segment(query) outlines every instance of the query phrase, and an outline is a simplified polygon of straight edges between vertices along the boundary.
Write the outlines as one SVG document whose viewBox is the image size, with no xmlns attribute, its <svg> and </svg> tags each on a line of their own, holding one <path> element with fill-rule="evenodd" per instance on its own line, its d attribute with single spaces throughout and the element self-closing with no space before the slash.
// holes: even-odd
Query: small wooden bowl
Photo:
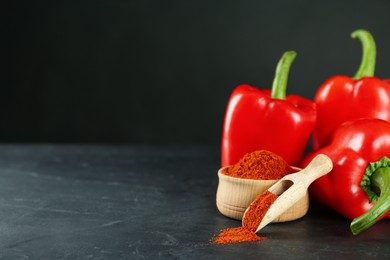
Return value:
<svg viewBox="0 0 390 260">
<path fill-rule="evenodd" d="M 219 169 L 218 173 L 219 181 L 216 197 L 216 204 L 219 211 L 224 215 L 233 219 L 242 220 L 245 211 L 250 204 L 256 197 L 277 182 L 279 180 L 258 180 L 239 178 L 228 176 L 221 172 L 227 167 Z M 284 213 L 272 222 L 285 222 L 295 220 L 301 218 L 307 213 L 309 206 L 309 196 L 307 192 L 305 197 L 300 200 Z M 302 169 L 294 167 L 292 167 L 298 171 Z"/>
</svg>

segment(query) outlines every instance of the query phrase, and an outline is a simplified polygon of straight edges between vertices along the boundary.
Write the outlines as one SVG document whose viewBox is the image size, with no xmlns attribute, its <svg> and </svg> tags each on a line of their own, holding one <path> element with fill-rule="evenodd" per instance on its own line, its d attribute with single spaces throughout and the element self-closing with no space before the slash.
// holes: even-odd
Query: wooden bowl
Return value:
<svg viewBox="0 0 390 260">
<path fill-rule="evenodd" d="M 216 197 L 216 204 L 219 211 L 226 216 L 234 219 L 241 220 L 246 209 L 255 198 L 279 180 L 256 180 L 233 177 L 223 174 L 222 171 L 226 168 L 221 168 L 218 172 L 219 182 Z M 309 206 L 309 196 L 307 191 L 305 196 L 284 213 L 272 222 L 285 222 L 295 220 L 301 218 L 307 213 Z M 292 167 L 298 171 L 302 169 L 294 167 Z"/>
</svg>

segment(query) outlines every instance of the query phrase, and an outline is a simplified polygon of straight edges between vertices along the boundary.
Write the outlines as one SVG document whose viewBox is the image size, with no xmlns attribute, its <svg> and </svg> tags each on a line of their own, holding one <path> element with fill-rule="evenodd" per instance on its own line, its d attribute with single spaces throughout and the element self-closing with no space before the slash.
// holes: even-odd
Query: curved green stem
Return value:
<svg viewBox="0 0 390 260">
<path fill-rule="evenodd" d="M 286 92 L 288 77 L 289 71 L 292 63 L 297 55 L 295 51 L 288 51 L 283 54 L 283 55 L 279 61 L 276 69 L 275 76 L 273 81 L 271 94 L 271 98 L 280 99 L 286 99 Z"/>
<path fill-rule="evenodd" d="M 371 179 L 371 186 L 373 191 L 378 195 L 378 199 L 375 204 L 372 208 L 362 215 L 358 217 L 353 220 L 350 226 L 352 233 L 356 235 L 357 234 L 367 229 L 377 222 L 378 219 L 390 210 L 390 167 L 386 167 L 382 168 L 378 168 L 372 175 L 370 179 Z"/>
<path fill-rule="evenodd" d="M 360 66 L 358 70 L 354 76 L 353 79 L 357 80 L 363 77 L 374 76 L 376 59 L 376 45 L 373 37 L 370 32 L 361 29 L 354 31 L 351 35 L 351 37 L 360 41 L 362 45 L 363 51 L 363 53 L 362 58 Z"/>
</svg>

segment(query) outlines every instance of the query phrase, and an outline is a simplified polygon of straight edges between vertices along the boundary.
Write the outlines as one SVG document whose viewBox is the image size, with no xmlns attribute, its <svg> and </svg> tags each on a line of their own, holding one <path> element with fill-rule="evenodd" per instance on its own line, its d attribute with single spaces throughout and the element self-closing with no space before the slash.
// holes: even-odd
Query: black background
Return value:
<svg viewBox="0 0 390 260">
<path fill-rule="evenodd" d="M 297 94 L 312 99 L 317 88 L 329 77 L 336 74 L 353 75 L 359 66 L 362 46 L 348 35 L 359 27 L 369 30 L 375 37 L 378 50 L 376 76 L 383 78 L 390 77 L 390 1 L 276 1 L 205 1 L 155 0 L 135 1 L 113 0 L 22 1 L 14 0 L 0 4 L 1 24 L 1 45 L 0 142 L 57 142 L 175 144 L 216 144 L 220 142 L 223 118 L 229 95 L 238 84 L 247 83 L 260 88 L 270 88 L 276 64 L 284 51 L 292 49 L 299 53 L 290 72 L 287 94 Z"/>
</svg>

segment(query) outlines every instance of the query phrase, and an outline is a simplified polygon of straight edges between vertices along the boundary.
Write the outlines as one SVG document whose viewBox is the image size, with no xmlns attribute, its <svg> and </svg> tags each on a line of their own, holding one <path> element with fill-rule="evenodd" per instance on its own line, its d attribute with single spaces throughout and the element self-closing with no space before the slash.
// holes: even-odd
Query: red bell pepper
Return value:
<svg viewBox="0 0 390 260">
<path fill-rule="evenodd" d="M 379 219 L 386 218 L 390 218 L 390 160 L 385 156 L 390 156 L 390 122 L 379 119 L 372 119 L 365 118 L 342 123 L 333 133 L 330 138 L 328 145 L 307 156 L 303 165 L 308 165 L 312 158 L 321 153 L 328 155 L 331 159 L 333 163 L 333 168 L 331 172 L 315 181 L 309 189 L 311 197 L 334 209 L 346 217 L 353 220 L 351 224 L 351 229 L 353 234 L 357 234 L 375 224 Z"/>
<path fill-rule="evenodd" d="M 228 103 L 225 116 L 223 129 L 221 151 L 221 163 L 223 167 L 235 164 L 247 153 L 262 149 L 270 151 L 282 157 L 291 165 L 300 165 L 305 148 L 314 128 L 316 116 L 315 103 L 302 97 L 295 95 L 290 95 L 286 97 L 286 90 L 288 75 L 291 64 L 297 55 L 294 51 L 289 51 L 284 53 L 277 66 L 276 73 L 271 90 L 261 90 L 248 85 L 240 85 L 233 92 Z"/>
<path fill-rule="evenodd" d="M 318 90 L 315 96 L 314 100 L 317 105 L 317 121 L 313 135 L 313 149 L 316 150 L 326 143 L 327 136 L 339 125 L 344 122 L 360 118 L 377 118 L 390 121 L 390 84 L 375 77 L 373 77 L 375 69 L 376 55 L 376 49 L 375 42 L 372 36 L 368 31 L 362 30 L 357 30 L 352 33 L 352 38 L 357 39 L 362 43 L 363 49 L 363 55 L 360 67 L 353 79 L 346 76 L 335 76 L 327 80 Z"/>
</svg>

